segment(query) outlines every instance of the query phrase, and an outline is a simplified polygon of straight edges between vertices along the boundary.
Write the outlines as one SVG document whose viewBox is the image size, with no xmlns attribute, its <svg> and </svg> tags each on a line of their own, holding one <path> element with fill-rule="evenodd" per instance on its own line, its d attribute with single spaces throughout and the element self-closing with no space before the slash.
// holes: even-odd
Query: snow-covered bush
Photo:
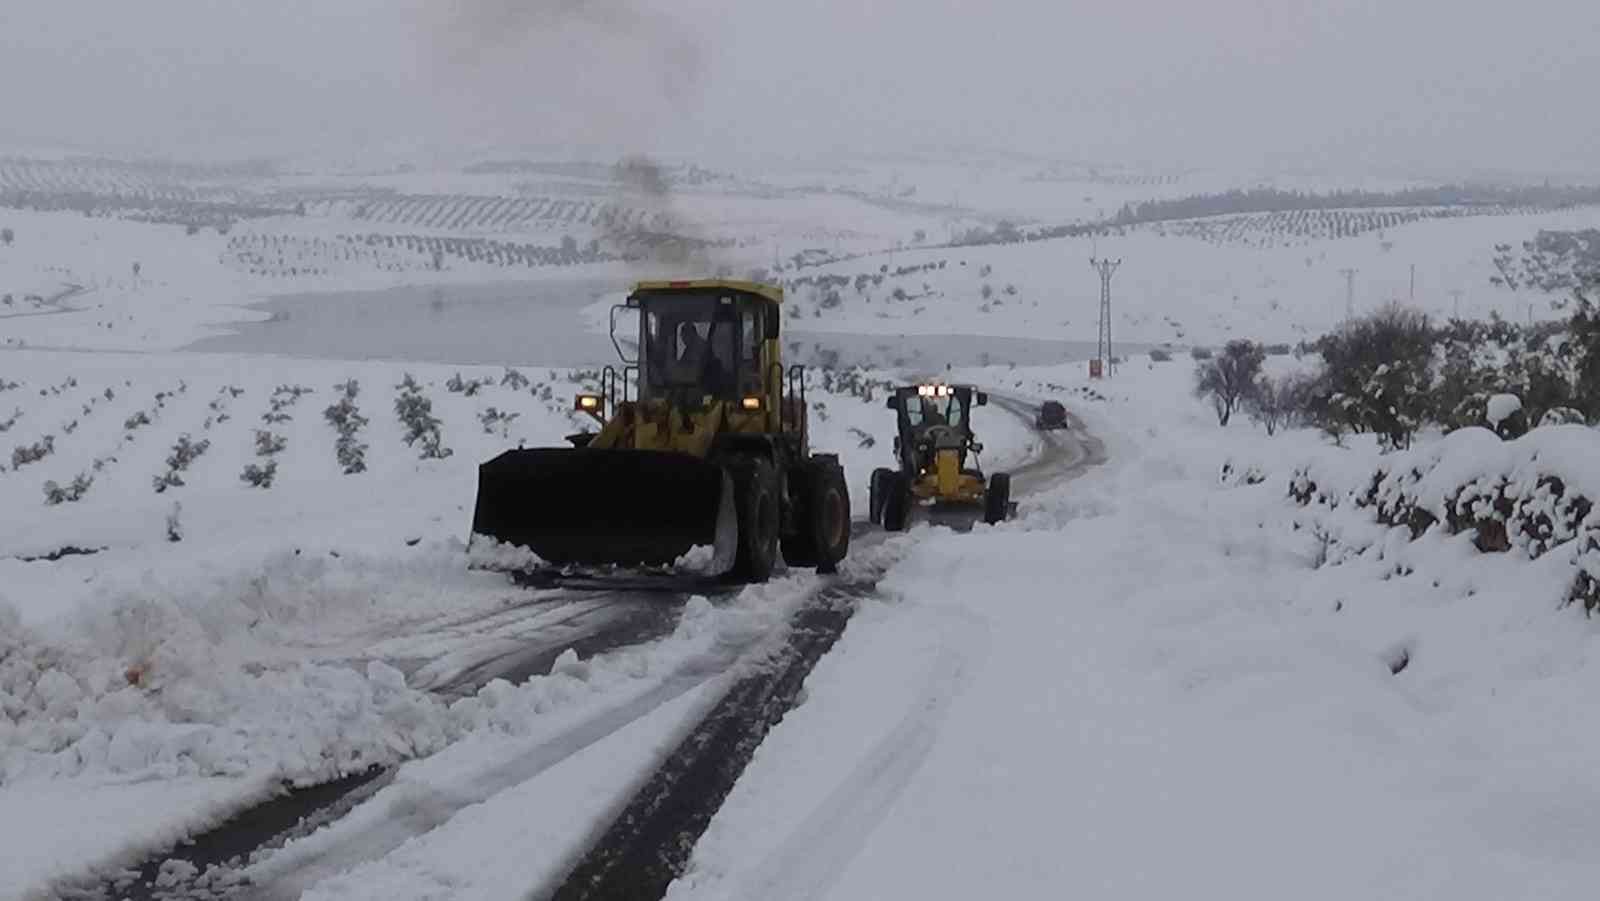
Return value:
<svg viewBox="0 0 1600 901">
<path fill-rule="evenodd" d="M 266 489 L 271 487 L 277 471 L 277 461 L 269 459 L 264 466 L 253 463 L 247 465 L 241 474 L 241 480 L 255 487 Z"/>
<path fill-rule="evenodd" d="M 1540 427 L 1556 426 L 1573 424 L 1578 425 L 1585 425 L 1585 418 L 1582 412 L 1570 407 L 1556 407 L 1546 411 L 1537 424 Z"/>
<path fill-rule="evenodd" d="M 22 418 L 22 411 L 18 407 L 10 417 L 4 420 L 0 420 L 0 434 L 7 432 Z"/>
<path fill-rule="evenodd" d="M 269 401 L 269 411 L 261 416 L 263 422 L 270 424 L 279 424 L 288 421 L 293 417 L 286 411 L 291 407 L 305 394 L 312 393 L 312 389 L 306 386 L 294 385 L 280 385 L 274 391 Z"/>
<path fill-rule="evenodd" d="M 514 391 L 518 391 L 528 388 L 532 382 L 519 371 L 513 368 L 508 367 L 506 370 L 499 383 L 500 387 L 508 387 Z"/>
<path fill-rule="evenodd" d="M 440 428 L 443 423 L 432 414 L 432 402 L 424 395 L 420 386 L 408 372 L 397 389 L 400 393 L 396 396 L 395 411 L 398 419 L 405 428 L 404 442 L 409 446 L 422 445 L 421 459 L 444 459 L 452 454 L 454 450 L 443 446 Z"/>
<path fill-rule="evenodd" d="M 1474 546 L 1483 553 L 1515 552 L 1537 559 L 1560 548 L 1572 548 L 1577 569 L 1568 600 L 1584 603 L 1591 613 L 1600 606 L 1600 510 L 1595 509 L 1600 487 L 1592 463 L 1600 457 L 1600 434 L 1577 425 L 1535 429 L 1522 438 L 1506 442 L 1485 428 L 1462 429 L 1425 448 L 1394 456 L 1365 476 L 1352 471 L 1346 459 L 1296 468 L 1289 482 L 1289 496 L 1299 504 L 1331 509 L 1346 507 L 1364 511 L 1382 525 L 1406 529 L 1412 541 L 1435 529 L 1451 534 L 1471 533 Z"/>
<path fill-rule="evenodd" d="M 76 502 L 82 499 L 92 484 L 93 477 L 81 472 L 67 486 L 62 486 L 53 480 L 45 482 L 43 487 L 46 505 L 54 506 L 64 503 Z"/>
<path fill-rule="evenodd" d="M 255 430 L 254 435 L 257 456 L 270 457 L 284 450 L 287 445 L 287 438 L 267 430 Z"/>
<path fill-rule="evenodd" d="M 446 382 L 445 386 L 448 391 L 470 397 L 476 396 L 481 389 L 494 384 L 493 380 L 488 378 L 467 380 L 463 380 L 459 372 L 455 372 Z"/>
<path fill-rule="evenodd" d="M 143 426 L 150 425 L 152 421 L 149 415 L 146 411 L 140 410 L 126 419 L 123 426 L 125 431 L 131 432 Z"/>
<path fill-rule="evenodd" d="M 19 469 L 23 466 L 40 461 L 54 452 L 54 435 L 45 435 L 43 439 L 31 445 L 18 446 L 13 450 L 12 459 L 12 470 Z"/>
<path fill-rule="evenodd" d="M 359 393 L 359 383 L 353 379 L 334 386 L 334 390 L 339 393 L 339 400 L 324 410 L 325 419 L 336 429 L 336 456 L 344 474 L 349 475 L 366 471 L 365 456 L 368 446 L 358 440 L 359 431 L 368 424 L 367 418 L 361 415 L 354 402 Z"/>
<path fill-rule="evenodd" d="M 491 406 L 479 414 L 479 420 L 485 434 L 495 434 L 497 430 L 505 437 L 509 424 L 520 417 L 520 413 L 500 411 L 495 406 Z"/>
<path fill-rule="evenodd" d="M 892 392 L 896 386 L 893 382 L 884 379 L 872 377 L 867 369 L 859 367 L 843 370 L 828 368 L 807 371 L 808 385 L 813 372 L 817 373 L 817 381 L 825 392 L 853 396 L 867 403 L 875 403 L 877 398 Z"/>
<path fill-rule="evenodd" d="M 203 428 L 208 430 L 214 426 L 227 422 L 232 418 L 229 412 L 229 402 L 244 392 L 240 389 L 230 386 L 226 386 L 218 390 L 218 395 L 208 402 L 207 407 L 211 412 L 203 423 Z"/>
<path fill-rule="evenodd" d="M 20 388 L 21 384 L 14 381 L 8 381 L 4 378 L 0 378 L 0 393 Z"/>
<path fill-rule="evenodd" d="M 205 453 L 212 443 L 207 438 L 197 442 L 192 441 L 189 435 L 185 434 L 178 439 L 166 461 L 168 471 L 153 478 L 155 493 L 164 493 L 168 488 L 180 487 L 185 484 L 181 474 L 187 471 L 191 463 Z"/>
</svg>

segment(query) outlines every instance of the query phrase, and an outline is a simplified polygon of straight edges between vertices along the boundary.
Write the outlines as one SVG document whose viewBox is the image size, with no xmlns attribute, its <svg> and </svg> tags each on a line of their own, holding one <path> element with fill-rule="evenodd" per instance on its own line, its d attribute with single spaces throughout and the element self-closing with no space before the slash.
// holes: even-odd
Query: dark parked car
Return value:
<svg viewBox="0 0 1600 901">
<path fill-rule="evenodd" d="M 1068 427 L 1068 421 L 1066 409 L 1059 401 L 1046 401 L 1040 407 L 1036 420 L 1036 428 L 1042 430 L 1063 429 Z"/>
</svg>

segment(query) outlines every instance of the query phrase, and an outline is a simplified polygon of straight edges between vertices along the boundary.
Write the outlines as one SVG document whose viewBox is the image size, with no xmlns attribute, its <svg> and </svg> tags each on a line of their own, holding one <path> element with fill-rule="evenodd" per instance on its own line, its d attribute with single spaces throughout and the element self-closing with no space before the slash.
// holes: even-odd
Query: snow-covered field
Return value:
<svg viewBox="0 0 1600 901">
<path fill-rule="evenodd" d="M 1289 343 L 1316 338 L 1343 320 L 1349 307 L 1359 316 L 1394 300 L 1410 303 L 1442 321 L 1451 315 L 1486 319 L 1492 311 L 1514 321 L 1553 318 L 1550 302 L 1564 296 L 1494 287 L 1496 244 L 1521 245 L 1542 229 L 1593 229 L 1600 221 L 1600 209 L 1419 220 L 1347 237 L 1304 237 L 1272 231 L 1269 214 L 1134 227 L 1117 236 L 1069 238 L 1011 245 L 908 250 L 803 270 L 800 277 L 838 277 L 839 283 L 801 285 L 792 314 L 807 330 L 873 333 L 953 333 L 1064 339 L 1092 339 L 1098 323 L 1099 279 L 1088 263 L 1092 256 L 1123 260 L 1113 279 L 1113 338 L 1122 342 L 1216 345 L 1238 337 Z M 1230 219 L 1262 220 L 1268 229 L 1258 234 L 1246 227 L 1237 239 Z"/>
<path fill-rule="evenodd" d="M 909 160 L 733 173 L 663 168 L 661 184 L 646 190 L 602 166 L 520 164 L 482 170 L 373 175 L 242 177 L 192 185 L 113 166 L 0 160 L 0 191 L 45 192 L 68 209 L 4 209 L 0 221 L 14 237 L 0 248 L 0 345 L 146 350 L 175 348 L 217 333 L 220 327 L 264 318 L 244 305 L 281 294 L 558 278 L 625 281 L 661 268 L 609 260 L 610 252 L 645 251 L 640 234 L 685 238 L 688 269 L 778 273 L 790 282 L 804 330 L 869 334 L 966 334 L 1088 341 L 1095 333 L 1099 284 L 1087 263 L 1089 256 L 1117 257 L 1115 338 L 1142 343 L 1216 344 L 1241 334 L 1280 342 L 1312 337 L 1343 318 L 1348 299 L 1359 313 L 1400 298 L 1438 315 L 1548 317 L 1551 295 L 1491 286 L 1497 245 L 1519 247 L 1542 229 L 1593 228 L 1600 216 L 1593 207 L 1544 212 L 1490 207 L 1267 213 L 1143 225 L 1104 235 L 982 247 L 946 246 L 973 224 L 1098 222 L 1128 203 L 1266 184 L 1289 190 L 1411 187 L 1356 177 L 1317 180 L 1218 173 L 1147 172 L 1019 161 L 998 165 Z"/>
<path fill-rule="evenodd" d="M 343 819 L 221 879 L 247 878 L 292 898 L 517 898 L 561 875 L 649 770 L 737 675 L 763 663 L 791 613 L 825 581 L 801 572 L 741 592 L 662 603 L 660 633 L 583 657 L 561 646 L 584 622 L 621 613 L 468 569 L 464 541 L 480 462 L 509 447 L 557 444 L 579 425 L 569 401 L 594 375 L 570 369 L 186 353 L 221 323 L 260 318 L 240 305 L 271 295 L 400 285 L 631 278 L 642 267 L 583 256 L 619 222 L 667 224 L 709 244 L 693 264 L 744 272 L 790 259 L 792 329 L 872 335 L 927 333 L 1082 339 L 1093 334 L 1097 287 L 1087 256 L 1118 256 L 1116 338 L 1185 344 L 1312 338 L 1345 315 L 1345 269 L 1354 269 L 1357 312 L 1411 292 L 1430 313 L 1467 315 L 1548 316 L 1550 295 L 1491 287 L 1496 245 L 1519 245 L 1540 229 L 1593 227 L 1595 210 L 1416 220 L 1338 238 L 1267 215 L 1144 226 L 1113 236 L 979 247 L 932 247 L 974 223 L 1083 221 L 1130 202 L 1259 183 L 1206 173 L 1016 163 L 992 168 L 929 160 L 773 171 L 671 169 L 669 194 L 621 190 L 599 170 L 532 166 L 469 172 L 178 181 L 140 169 L 0 163 L 0 191 L 94 191 L 123 198 L 117 215 L 1 209 L 0 370 L 0 899 L 52 897 L 64 880 L 102 875 L 225 818 L 280 788 L 386 766 L 393 780 Z M 1406 457 L 1294 430 L 1269 438 L 1242 417 L 1225 430 L 1190 393 L 1190 365 L 1132 358 L 1112 380 L 1087 385 L 1080 367 L 989 367 L 946 373 L 1017 398 L 1059 397 L 1105 445 L 1109 461 L 1022 497 L 1019 521 L 960 535 L 938 526 L 860 540 L 845 576 L 878 585 L 805 685 L 802 702 L 769 734 L 669 894 L 675 899 L 1043 896 L 1580 898 L 1600 875 L 1583 841 L 1600 823 L 1587 743 L 1600 733 L 1584 691 L 1597 632 L 1574 599 L 1600 595 L 1600 515 L 1569 500 L 1597 495 L 1594 430 L 1541 430 L 1512 445 L 1478 432 L 1425 440 Z M 812 373 L 813 445 L 841 453 L 859 515 L 870 470 L 892 462 L 882 384 L 920 373 Z M 1048 445 L 1018 417 L 993 404 L 975 420 L 990 470 L 1025 464 Z M 472 666 L 530 643 L 552 651 L 545 669 L 516 679 L 459 680 Z M 263 209 L 220 230 L 168 219 L 220 198 Z M 1504 502 L 1514 509 L 1500 545 L 1454 527 Z M 595 328 L 573 304 L 572 333 Z"/>
</svg>

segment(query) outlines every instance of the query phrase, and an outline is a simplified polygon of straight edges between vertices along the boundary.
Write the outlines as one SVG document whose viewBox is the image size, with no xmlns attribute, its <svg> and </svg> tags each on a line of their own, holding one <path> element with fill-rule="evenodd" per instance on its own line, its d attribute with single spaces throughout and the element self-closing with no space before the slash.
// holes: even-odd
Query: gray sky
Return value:
<svg viewBox="0 0 1600 901">
<path fill-rule="evenodd" d="M 877 151 L 960 144 L 1107 161 L 1131 159 L 1162 165 L 1326 166 L 1349 170 L 1514 168 L 1600 174 L 1600 122 L 1593 94 L 1600 81 L 1600 4 L 1587 0 L 1536 0 L 1494 5 L 1466 0 L 816 0 L 810 2 L 679 0 L 82 0 L 8 2 L 0 10 L 0 142 L 229 156 L 430 145 L 592 144 L 632 151 L 809 152 L 832 149 Z"/>
</svg>

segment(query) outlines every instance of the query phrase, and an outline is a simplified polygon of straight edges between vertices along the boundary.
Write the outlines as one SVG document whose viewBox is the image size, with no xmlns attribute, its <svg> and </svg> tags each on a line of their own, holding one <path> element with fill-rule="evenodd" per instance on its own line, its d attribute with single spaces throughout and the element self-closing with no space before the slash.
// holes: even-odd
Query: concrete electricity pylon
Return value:
<svg viewBox="0 0 1600 901">
<path fill-rule="evenodd" d="M 1112 350 L 1112 332 L 1111 281 L 1116 270 L 1121 264 L 1121 259 L 1114 260 L 1091 257 L 1091 265 L 1099 275 L 1101 282 L 1100 314 L 1096 358 L 1103 371 L 1108 374 L 1111 370 Z"/>
</svg>

